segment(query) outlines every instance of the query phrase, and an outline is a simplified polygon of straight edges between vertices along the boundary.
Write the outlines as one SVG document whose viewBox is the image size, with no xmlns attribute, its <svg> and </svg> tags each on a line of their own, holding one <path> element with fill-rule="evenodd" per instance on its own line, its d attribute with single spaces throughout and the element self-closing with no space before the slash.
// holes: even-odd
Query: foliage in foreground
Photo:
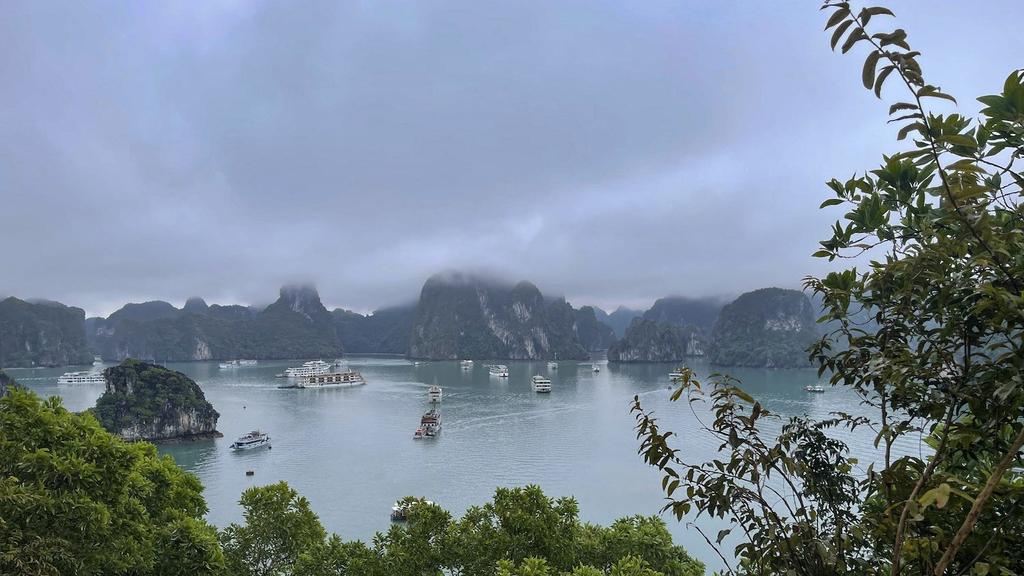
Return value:
<svg viewBox="0 0 1024 576">
<path fill-rule="evenodd" d="M 783 422 L 739 388 L 737 381 L 718 375 L 705 387 L 688 370 L 673 398 L 712 404 L 704 430 L 720 441 L 718 460 L 690 463 L 674 445 L 676 440 L 634 399 L 644 460 L 663 470 L 667 507 L 680 518 L 691 513 L 731 519 L 737 528 L 706 537 L 718 551 L 727 537 L 737 541 L 734 565 L 721 553 L 729 574 L 924 574 L 945 575 L 1024 574 L 1024 457 L 1024 334 L 1024 211 L 1020 205 L 1024 176 L 1013 163 L 1024 156 L 1024 78 L 1019 70 L 1009 74 L 1000 93 L 981 97 L 982 117 L 976 124 L 958 114 L 933 114 L 923 102 L 954 99 L 926 82 L 904 31 L 872 32 L 867 29 L 890 10 L 870 7 L 854 13 L 847 2 L 827 2 L 833 48 L 870 47 L 861 80 L 880 97 L 887 78 L 897 81 L 910 97 L 891 106 L 892 121 L 901 123 L 898 139 L 912 138 L 912 148 L 885 158 L 878 170 L 827 184 L 835 195 L 821 206 L 844 206 L 847 210 L 815 256 L 831 259 L 872 256 L 867 270 L 850 269 L 806 282 L 822 298 L 832 331 L 811 348 L 811 356 L 834 385 L 851 388 L 874 413 L 869 419 L 840 413 L 822 422 L 800 417 Z M 873 430 L 879 458 L 866 466 L 849 457 L 848 447 L 836 437 L 863 426 Z M 913 441 L 921 450 L 905 449 Z"/>
<path fill-rule="evenodd" d="M 191 574 L 196 576 L 219 573 L 224 564 L 215 529 L 201 520 L 207 509 L 197 479 L 178 468 L 169 457 L 159 458 L 153 444 L 129 444 L 106 432 L 91 415 L 77 415 L 66 410 L 58 398 L 41 399 L 31 392 L 12 387 L 0 400 L 0 574 L 43 575 L 138 574 L 142 575 Z"/>
<path fill-rule="evenodd" d="M 697 576 L 704 573 L 704 566 L 673 543 L 664 522 L 656 517 L 630 516 L 605 527 L 579 522 L 576 502 L 571 498 L 550 499 L 536 486 L 497 489 L 492 502 L 470 509 L 458 521 L 439 506 L 410 498 L 407 524 L 393 526 L 385 533 L 378 533 L 370 545 L 357 541 L 345 542 L 335 535 L 327 536 L 307 501 L 283 483 L 248 489 L 241 498 L 246 524 L 230 526 L 220 535 L 230 573 L 242 576 L 265 576 L 289 574 L 300 576 L 362 575 L 366 576 L 455 574 L 462 576 L 555 576 L 559 575 L 674 576 Z"/>
<path fill-rule="evenodd" d="M 219 534 L 202 520 L 206 507 L 198 479 L 178 468 L 169 457 L 159 458 L 152 443 L 127 443 L 104 430 L 90 413 L 76 414 L 67 411 L 56 397 L 45 400 L 8 382 L 7 395 L 0 395 L 0 574 L 40 575 L 89 574 L 270 576 L 391 575 L 473 575 L 543 576 L 547 575 L 696 576 L 704 573 L 704 566 L 674 544 L 664 522 L 656 517 L 626 517 L 607 527 L 579 522 L 577 504 L 572 498 L 550 499 L 537 487 L 498 489 L 492 502 L 471 508 L 458 520 L 438 506 L 411 498 L 407 523 L 378 534 L 370 545 L 327 534 L 307 501 L 284 483 L 246 489 L 241 498 L 245 523 L 230 525 Z"/>
</svg>

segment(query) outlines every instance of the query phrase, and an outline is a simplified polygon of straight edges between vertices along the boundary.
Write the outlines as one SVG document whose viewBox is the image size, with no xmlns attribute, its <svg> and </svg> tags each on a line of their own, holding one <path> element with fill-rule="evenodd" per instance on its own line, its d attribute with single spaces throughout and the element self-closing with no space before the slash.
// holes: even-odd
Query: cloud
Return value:
<svg viewBox="0 0 1024 576">
<path fill-rule="evenodd" d="M 126 300 L 206 298 L 210 301 L 267 302 L 286 281 L 315 281 L 327 303 L 363 310 L 413 299 L 427 276 L 440 269 L 487 269 L 536 282 L 545 292 L 564 294 L 575 302 L 644 304 L 664 294 L 733 294 L 764 285 L 797 285 L 803 275 L 826 269 L 808 256 L 836 215 L 817 211 L 827 178 L 865 170 L 893 146 L 884 106 L 859 87 L 860 58 L 830 53 L 820 13 L 808 5 L 764 3 L 460 2 L 220 2 L 125 5 L 121 3 L 5 3 L 0 9 L 0 123 L 5 137 L 0 141 L 0 293 L 56 299 L 102 314 Z M 971 97 L 994 91 L 1014 66 L 1013 24 L 1024 16 L 1022 4 L 1006 1 L 981 12 L 961 3 L 899 7 L 900 25 L 908 29 L 932 80 L 961 98 L 963 112 L 975 112 Z M 965 44 L 947 40 L 952 27 L 964 38 L 1002 33 L 1007 39 Z"/>
</svg>

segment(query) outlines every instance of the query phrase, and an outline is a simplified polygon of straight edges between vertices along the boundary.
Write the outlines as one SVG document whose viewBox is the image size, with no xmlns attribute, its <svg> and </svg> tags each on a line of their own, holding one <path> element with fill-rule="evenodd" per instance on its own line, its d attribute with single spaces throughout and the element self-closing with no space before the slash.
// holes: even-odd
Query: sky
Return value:
<svg viewBox="0 0 1024 576">
<path fill-rule="evenodd" d="M 883 154 L 901 150 L 887 121 L 887 106 L 861 87 L 862 49 L 845 56 L 831 52 L 817 2 L 559 1 L 363 1 L 45 2 L 7 0 L 0 10 L 0 295 L 58 300 L 104 316 L 129 301 L 160 299 L 179 304 L 192 295 L 220 303 L 266 304 L 285 283 L 314 283 L 326 304 L 363 311 L 415 300 L 426 277 L 443 270 L 486 270 L 511 280 L 530 279 L 547 295 L 564 295 L 575 304 L 646 306 L 661 295 L 734 295 L 763 286 L 799 287 L 802 277 L 832 269 L 810 256 L 839 213 L 817 208 L 828 195 L 823 182 L 874 167 Z M 1024 2 L 1008 0 L 979 4 L 947 0 L 890 2 L 930 81 L 960 98 L 959 113 L 977 114 L 976 96 L 996 92 L 1010 71 L 1024 65 L 1018 34 Z M 882 94 L 887 102 L 901 96 L 894 83 Z"/>
</svg>

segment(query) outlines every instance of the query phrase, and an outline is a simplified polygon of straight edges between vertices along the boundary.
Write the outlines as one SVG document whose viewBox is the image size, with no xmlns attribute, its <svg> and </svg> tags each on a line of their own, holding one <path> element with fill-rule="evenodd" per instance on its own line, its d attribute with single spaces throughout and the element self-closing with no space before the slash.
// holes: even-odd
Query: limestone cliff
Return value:
<svg viewBox="0 0 1024 576">
<path fill-rule="evenodd" d="M 573 330 L 574 310 L 562 299 L 546 301 L 537 287 L 527 281 L 511 286 L 469 275 L 451 274 L 431 277 L 424 285 L 413 323 L 409 354 L 413 358 L 444 359 L 472 358 L 481 359 L 584 359 L 590 356 L 577 339 Z"/>
<path fill-rule="evenodd" d="M 86 339 L 84 324 L 85 314 L 83 310 L 54 302 L 44 301 L 30 302 L 10 297 L 0 301 L 0 366 L 12 367 L 55 366 L 91 363 L 92 357 Z"/>
<path fill-rule="evenodd" d="M 724 366 L 738 366 L 782 368 L 810 366 L 807 349 L 819 336 L 811 302 L 801 291 L 775 288 L 766 288 L 744 294 L 722 309 L 715 324 L 708 356 L 713 364 Z"/>
<path fill-rule="evenodd" d="M 127 440 L 161 441 L 179 439 L 193 439 L 220 436 L 216 426 L 219 414 L 207 400 L 199 386 L 185 374 L 129 358 L 119 365 L 105 369 L 106 389 L 97 402 L 93 412 L 105 429 Z"/>
</svg>

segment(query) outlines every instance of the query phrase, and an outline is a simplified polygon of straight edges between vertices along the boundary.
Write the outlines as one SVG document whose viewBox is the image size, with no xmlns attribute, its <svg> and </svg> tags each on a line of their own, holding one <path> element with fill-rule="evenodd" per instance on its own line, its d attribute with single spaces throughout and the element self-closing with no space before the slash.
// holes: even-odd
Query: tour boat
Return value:
<svg viewBox="0 0 1024 576">
<path fill-rule="evenodd" d="M 489 368 L 489 375 L 501 378 L 509 378 L 509 371 L 507 365 L 490 365 Z"/>
<path fill-rule="evenodd" d="M 533 391 L 540 393 L 551 393 L 551 380 L 541 375 L 536 375 L 532 377 L 532 385 Z"/>
<path fill-rule="evenodd" d="M 442 387 L 435 385 L 431 385 L 428 390 L 428 397 L 430 402 L 435 403 L 439 403 L 442 399 Z"/>
<path fill-rule="evenodd" d="M 258 430 L 254 430 L 238 438 L 235 442 L 230 445 L 230 448 L 234 450 L 246 450 L 258 448 L 264 446 L 271 447 L 271 439 L 269 435 Z"/>
<path fill-rule="evenodd" d="M 402 522 L 406 521 L 408 512 L 411 506 L 415 504 L 426 504 L 430 505 L 434 503 L 427 500 L 415 500 L 410 502 L 406 502 L 396 501 L 392 507 L 390 517 L 392 522 Z"/>
<path fill-rule="evenodd" d="M 80 371 L 82 372 L 71 372 L 65 373 L 57 379 L 57 384 L 105 384 L 106 380 L 102 372 Z"/>
<path fill-rule="evenodd" d="M 243 359 L 237 361 L 238 365 L 243 366 L 253 366 L 258 364 L 258 361 L 254 359 Z"/>
<path fill-rule="evenodd" d="M 103 360 L 100 356 L 96 355 L 95 357 L 94 355 L 93 363 L 91 363 L 95 366 L 99 366 L 103 364 Z"/>
<path fill-rule="evenodd" d="M 813 386 L 809 385 L 804 387 L 805 392 L 818 393 L 824 393 L 825 389 L 821 386 Z"/>
<path fill-rule="evenodd" d="M 460 365 L 461 369 L 465 370 L 469 370 L 473 368 L 473 360 L 462 360 L 461 362 L 460 360 Z"/>
<path fill-rule="evenodd" d="M 551 370 L 557 370 L 558 368 L 558 363 L 555 361 L 549 361 L 547 364 L 548 369 Z"/>
<path fill-rule="evenodd" d="M 421 428 L 425 437 L 433 437 L 437 435 L 441 432 L 441 415 L 436 409 L 432 409 L 424 414 L 421 419 Z"/>
<path fill-rule="evenodd" d="M 366 384 L 365 380 L 359 372 L 349 370 L 344 372 L 330 372 L 326 373 L 309 375 L 303 380 L 295 384 L 284 386 L 278 388 L 298 388 L 302 389 L 333 388 L 340 388 L 360 386 Z"/>
<path fill-rule="evenodd" d="M 231 361 L 220 363 L 219 366 L 220 369 L 228 369 L 237 368 L 241 363 L 237 360 L 231 360 Z"/>
<path fill-rule="evenodd" d="M 674 372 L 670 372 L 669 376 L 671 380 L 681 380 L 683 377 L 683 373 L 680 371 L 672 371 Z"/>
<path fill-rule="evenodd" d="M 317 375 L 326 374 L 330 372 L 332 368 L 332 364 L 319 360 L 304 362 L 302 366 L 289 368 L 285 370 L 283 377 L 292 378 L 298 378 L 303 379 L 313 375 Z"/>
<path fill-rule="evenodd" d="M 413 439 L 421 439 L 423 438 L 425 433 L 423 428 L 417 428 L 417 429 L 414 433 Z"/>
<path fill-rule="evenodd" d="M 594 364 L 592 370 L 595 374 L 596 373 L 600 372 L 600 366 L 596 364 Z"/>
</svg>

